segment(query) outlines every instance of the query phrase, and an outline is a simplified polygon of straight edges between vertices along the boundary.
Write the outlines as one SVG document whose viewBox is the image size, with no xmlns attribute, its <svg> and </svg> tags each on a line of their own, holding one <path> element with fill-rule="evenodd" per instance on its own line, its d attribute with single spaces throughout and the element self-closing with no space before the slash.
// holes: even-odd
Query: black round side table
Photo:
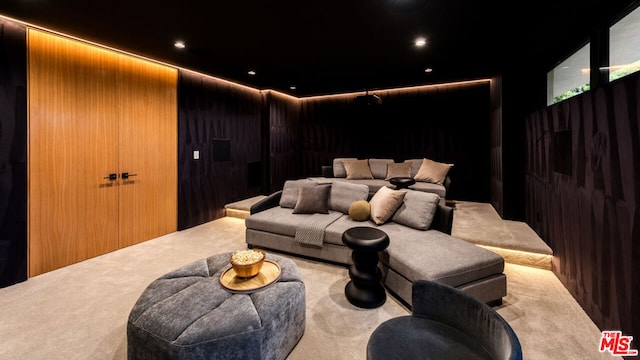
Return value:
<svg viewBox="0 0 640 360">
<path fill-rule="evenodd" d="M 415 184 L 415 179 L 414 179 L 410 177 L 393 177 L 389 179 L 389 181 L 392 185 L 396 186 L 396 189 L 408 188 L 410 186 L 414 184 Z"/>
<path fill-rule="evenodd" d="M 389 244 L 389 236 L 384 232 L 376 228 L 368 227 L 354 227 L 345 231 L 342 236 L 342 240 L 345 245 L 352 249 L 352 256 L 353 264 L 349 269 L 349 274 L 350 280 L 345 287 L 345 294 L 350 303 L 356 306 L 364 308 L 374 308 L 383 305 L 386 300 L 386 293 L 384 288 L 380 281 L 382 277 L 382 273 L 378 266 L 379 257 L 378 252 L 387 248 Z"/>
</svg>

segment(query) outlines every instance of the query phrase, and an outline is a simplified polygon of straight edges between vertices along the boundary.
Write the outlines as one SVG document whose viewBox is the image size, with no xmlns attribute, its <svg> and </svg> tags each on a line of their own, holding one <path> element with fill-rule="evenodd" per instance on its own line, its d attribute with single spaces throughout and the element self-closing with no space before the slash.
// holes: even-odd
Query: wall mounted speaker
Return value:
<svg viewBox="0 0 640 360">
<path fill-rule="evenodd" d="M 231 160 L 231 156 L 230 139 L 213 139 L 212 153 L 212 158 L 214 162 L 222 162 Z"/>
</svg>

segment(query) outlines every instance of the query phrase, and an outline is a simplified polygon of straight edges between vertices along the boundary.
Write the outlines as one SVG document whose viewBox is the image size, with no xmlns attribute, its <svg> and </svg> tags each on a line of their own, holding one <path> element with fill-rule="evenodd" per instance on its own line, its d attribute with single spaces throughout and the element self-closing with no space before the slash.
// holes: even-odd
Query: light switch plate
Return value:
<svg viewBox="0 0 640 360">
<path fill-rule="evenodd" d="M 195 160 L 199 159 L 199 151 L 195 150 L 194 152 L 193 150 L 193 159 L 197 159 Z"/>
</svg>

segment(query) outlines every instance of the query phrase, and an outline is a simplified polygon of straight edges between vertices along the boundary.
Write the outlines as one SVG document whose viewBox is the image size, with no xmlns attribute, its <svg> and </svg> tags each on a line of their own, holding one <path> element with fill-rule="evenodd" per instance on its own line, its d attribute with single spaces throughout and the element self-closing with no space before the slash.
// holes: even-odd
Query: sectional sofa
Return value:
<svg viewBox="0 0 640 360">
<path fill-rule="evenodd" d="M 396 162 L 392 159 L 379 158 L 361 159 L 344 157 L 346 158 L 334 158 L 331 166 L 322 166 L 322 177 L 313 177 L 309 179 L 318 182 L 326 182 L 343 181 L 368 185 L 370 196 L 384 186 L 393 187 L 389 180 L 393 177 L 407 177 L 415 179 L 415 184 L 411 185 L 408 189 L 434 193 L 440 196 L 441 204 L 445 204 L 447 192 L 452 180 L 448 174 L 454 164 L 443 163 L 424 158 L 406 160 L 402 162 Z"/>
<path fill-rule="evenodd" d="M 377 227 L 389 235 L 390 243 L 386 250 L 381 252 L 379 265 L 382 271 L 384 284 L 389 291 L 405 304 L 411 307 L 411 290 L 413 282 L 418 279 L 430 280 L 452 286 L 472 295 L 489 304 L 499 304 L 506 293 L 506 277 L 504 273 L 504 259 L 495 253 L 450 235 L 453 218 L 453 208 L 440 204 L 440 198 L 437 194 L 409 189 L 397 190 L 384 186 L 371 196 L 367 185 L 342 182 L 323 184 L 307 179 L 286 181 L 283 190 L 273 193 L 251 207 L 250 216 L 245 219 L 246 229 L 246 240 L 248 247 L 268 249 L 344 265 L 352 265 L 351 250 L 341 242 L 344 230 L 357 226 Z M 370 205 L 368 217 L 362 221 L 354 220 L 349 212 L 355 208 L 355 203 Z"/>
</svg>

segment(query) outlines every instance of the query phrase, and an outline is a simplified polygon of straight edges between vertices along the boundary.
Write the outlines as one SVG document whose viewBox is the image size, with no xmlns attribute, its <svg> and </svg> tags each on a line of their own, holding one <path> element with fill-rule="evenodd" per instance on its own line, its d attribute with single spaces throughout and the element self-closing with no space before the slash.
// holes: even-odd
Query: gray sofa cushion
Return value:
<svg viewBox="0 0 640 360">
<path fill-rule="evenodd" d="M 294 214 L 292 208 L 275 207 L 255 214 L 253 214 L 244 220 L 247 228 L 283 235 L 294 237 L 296 232 L 296 228 L 308 222 L 309 217 L 325 216 L 325 214 Z M 329 209 L 329 214 L 326 214 L 327 218 L 331 214 L 336 213 L 335 211 Z M 348 217 L 348 215 L 344 215 L 343 217 Z"/>
<path fill-rule="evenodd" d="M 392 217 L 392 221 L 421 230 L 426 230 L 430 227 L 438 205 L 440 201 L 440 196 L 434 193 L 423 192 L 419 191 L 408 191 L 399 207 Z"/>
<path fill-rule="evenodd" d="M 415 177 L 422 164 L 423 160 L 423 158 L 418 158 L 420 159 L 414 159 L 406 160 L 406 162 L 411 162 L 412 166 L 411 169 L 410 177 Z"/>
<path fill-rule="evenodd" d="M 376 179 L 385 179 L 387 174 L 387 169 L 389 161 L 394 162 L 390 159 L 380 159 L 372 158 L 368 160 L 372 175 Z"/>
<path fill-rule="evenodd" d="M 438 195 L 442 198 L 446 198 L 446 189 L 444 185 L 425 182 L 415 181 L 417 182 L 413 185 L 409 186 L 409 189 L 421 191 L 434 193 Z"/>
<path fill-rule="evenodd" d="M 504 269 L 504 260 L 500 255 L 469 243 L 461 239 L 433 230 L 424 231 L 411 229 L 399 224 L 390 222 L 379 227 L 388 234 L 391 240 L 389 246 L 380 256 L 380 261 L 412 282 L 418 279 L 427 279 L 456 287 L 483 278 L 502 273 Z"/>
<path fill-rule="evenodd" d="M 329 203 L 329 209 L 341 212 L 348 215 L 350 205 L 354 202 L 360 200 L 368 200 L 369 188 L 366 184 L 359 184 L 342 181 L 336 181 L 331 185 L 331 189 Z"/>
</svg>

